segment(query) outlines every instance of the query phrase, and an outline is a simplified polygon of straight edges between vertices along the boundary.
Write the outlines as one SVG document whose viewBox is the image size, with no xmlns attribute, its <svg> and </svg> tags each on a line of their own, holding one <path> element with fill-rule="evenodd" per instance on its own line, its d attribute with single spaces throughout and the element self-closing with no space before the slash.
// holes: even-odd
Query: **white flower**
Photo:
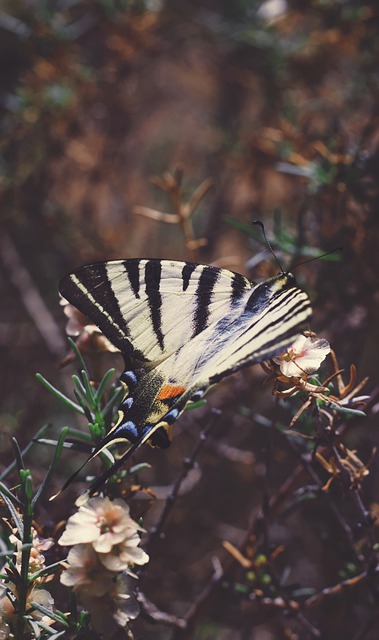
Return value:
<svg viewBox="0 0 379 640">
<path fill-rule="evenodd" d="M 141 530 L 138 524 L 129 516 L 129 506 L 121 499 L 117 499 L 112 501 L 108 498 L 95 497 L 90 499 L 83 505 L 79 509 L 75 514 L 68 519 L 66 529 L 58 542 L 63 546 L 67 546 L 84 543 L 91 543 L 94 549 L 100 553 L 109 553 L 113 546 L 121 543 L 128 538 L 134 538 L 137 531 Z"/>
<path fill-rule="evenodd" d="M 74 546 L 70 551 L 67 558 L 68 567 L 62 573 L 60 579 L 61 583 L 69 587 L 73 587 L 74 591 L 79 591 L 82 593 L 86 593 L 90 596 L 101 597 L 109 591 L 113 584 L 114 574 L 110 573 L 99 561 L 98 555 L 94 550 L 92 546 L 88 544 L 80 544 Z"/>
<path fill-rule="evenodd" d="M 277 357 L 273 358 L 274 362 L 279 365 L 282 374 L 287 377 L 304 377 L 317 371 L 325 358 L 330 352 L 330 346 L 327 340 L 300 335 L 291 347 Z"/>
<path fill-rule="evenodd" d="M 58 542 L 62 545 L 74 545 L 68 554 L 67 565 L 61 576 L 61 582 L 66 586 L 71 587 L 78 593 L 83 604 L 91 613 L 91 620 L 95 629 L 106 637 L 111 637 L 118 626 L 125 627 L 130 619 L 137 617 L 139 610 L 126 574 L 130 574 L 130 567 L 135 564 L 142 565 L 149 561 L 148 555 L 139 547 L 141 527 L 130 517 L 128 505 L 121 499 L 112 501 L 108 498 L 90 498 L 85 504 L 81 505 L 76 513 L 69 518 L 66 529 Z"/>
<path fill-rule="evenodd" d="M 42 606 L 49 611 L 53 612 L 54 608 L 54 600 L 50 592 L 45 589 L 33 588 L 28 596 L 27 602 L 34 602 Z M 49 626 L 53 625 L 55 620 L 37 610 L 32 611 L 32 617 L 36 619 L 41 621 L 44 625 Z"/>
<path fill-rule="evenodd" d="M 136 531 L 129 530 L 128 534 L 122 542 L 113 546 L 109 553 L 99 553 L 99 559 L 104 566 L 111 571 L 122 571 L 127 570 L 129 566 L 134 564 L 141 565 L 146 564 L 149 560 L 149 556 L 139 547 L 140 539 L 138 532 Z"/>
</svg>

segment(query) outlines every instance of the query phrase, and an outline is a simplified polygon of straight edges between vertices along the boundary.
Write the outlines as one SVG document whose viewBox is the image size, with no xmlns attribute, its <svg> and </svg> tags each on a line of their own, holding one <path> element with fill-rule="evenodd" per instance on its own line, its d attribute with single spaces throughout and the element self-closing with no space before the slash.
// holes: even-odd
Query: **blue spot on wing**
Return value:
<svg viewBox="0 0 379 640">
<path fill-rule="evenodd" d="M 134 442 L 139 438 L 140 434 L 136 425 L 133 421 L 130 420 L 120 425 L 112 434 L 114 438 L 122 437 L 123 439 L 124 437 L 132 442 Z"/>
<path fill-rule="evenodd" d="M 138 383 L 138 380 L 136 374 L 132 371 L 125 371 L 121 374 L 120 379 L 120 381 L 124 383 L 131 389 L 135 389 Z"/>
<path fill-rule="evenodd" d="M 175 408 L 173 408 L 167 413 L 165 415 L 162 419 L 162 420 L 167 422 L 169 424 L 173 424 L 171 423 L 175 422 L 178 417 L 180 412 L 179 409 Z"/>
<path fill-rule="evenodd" d="M 132 406 L 134 401 L 133 397 L 129 396 L 121 403 L 120 408 L 122 410 L 129 410 Z"/>
</svg>

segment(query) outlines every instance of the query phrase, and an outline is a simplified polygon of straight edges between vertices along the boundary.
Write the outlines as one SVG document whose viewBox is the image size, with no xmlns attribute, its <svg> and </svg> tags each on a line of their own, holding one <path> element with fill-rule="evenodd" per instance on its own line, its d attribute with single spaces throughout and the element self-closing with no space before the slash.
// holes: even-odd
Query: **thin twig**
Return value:
<svg viewBox="0 0 379 640">
<path fill-rule="evenodd" d="M 214 409 L 207 425 L 204 430 L 200 433 L 196 444 L 189 458 L 186 458 L 183 463 L 183 467 L 174 484 L 171 491 L 166 500 L 165 506 L 159 520 L 155 526 L 151 531 L 147 546 L 149 549 L 155 541 L 159 537 L 170 513 L 174 506 L 179 494 L 180 488 L 187 476 L 190 470 L 194 467 L 196 458 L 199 454 L 216 422 L 216 418 L 220 415 L 220 411 Z"/>
<path fill-rule="evenodd" d="M 192 606 L 188 610 L 184 617 L 185 620 L 188 626 L 199 610 L 208 598 L 212 592 L 215 586 L 220 583 L 224 576 L 224 570 L 219 559 L 216 556 L 212 558 L 213 569 L 213 573 L 209 581 L 205 587 L 196 599 Z"/>
<path fill-rule="evenodd" d="M 160 610 L 141 592 L 138 592 L 136 595 L 137 599 L 140 604 L 143 611 L 146 614 L 156 622 L 166 624 L 183 629 L 187 628 L 187 623 L 184 619 Z"/>
<path fill-rule="evenodd" d="M 25 307 L 50 351 L 55 358 L 60 358 L 66 349 L 66 345 L 58 325 L 45 304 L 32 278 L 22 262 L 21 258 L 11 238 L 4 232 L 0 239 L 0 255 L 3 263 L 9 273 L 12 282 L 19 292 L 22 301 Z"/>
</svg>

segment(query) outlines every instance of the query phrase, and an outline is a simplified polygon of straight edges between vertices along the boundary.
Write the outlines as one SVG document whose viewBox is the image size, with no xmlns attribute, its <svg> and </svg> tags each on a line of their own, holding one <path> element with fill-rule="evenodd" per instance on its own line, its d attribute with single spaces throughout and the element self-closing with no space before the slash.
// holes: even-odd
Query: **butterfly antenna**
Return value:
<svg viewBox="0 0 379 640">
<path fill-rule="evenodd" d="M 267 237 L 265 230 L 264 225 L 261 221 L 257 220 L 253 221 L 253 224 L 260 227 L 265 241 L 268 248 L 278 265 L 281 273 L 284 273 L 282 266 L 270 243 Z"/>
<path fill-rule="evenodd" d="M 296 268 L 300 266 L 311 262 L 317 260 L 321 259 L 326 256 L 330 255 L 337 252 L 338 251 L 343 251 L 343 246 L 338 246 L 333 249 L 325 253 L 318 256 L 313 257 L 299 263 L 298 263 L 292 267 L 292 269 Z"/>
</svg>

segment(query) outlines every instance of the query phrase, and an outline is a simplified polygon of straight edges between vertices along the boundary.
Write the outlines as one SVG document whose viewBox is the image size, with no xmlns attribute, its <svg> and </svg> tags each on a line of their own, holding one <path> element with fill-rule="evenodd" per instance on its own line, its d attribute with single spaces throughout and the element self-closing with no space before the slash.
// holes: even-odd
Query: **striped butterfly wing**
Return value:
<svg viewBox="0 0 379 640">
<path fill-rule="evenodd" d="M 142 367 L 153 366 L 163 360 L 227 313 L 251 287 L 251 283 L 241 275 L 213 267 L 178 261 L 129 259 L 97 263 L 81 267 L 61 280 L 59 288 L 61 295 L 91 319 L 111 342 L 122 352 L 126 361 Z"/>
<path fill-rule="evenodd" d="M 295 337 L 305 326 L 311 315 L 310 301 L 307 295 L 295 286 L 294 278 L 289 274 L 282 274 L 261 284 L 251 286 L 223 316 L 211 324 L 146 374 L 144 383 L 137 387 L 132 410 L 127 417 L 136 428 L 136 437 L 145 439 L 162 421 L 173 422 L 184 408 L 187 402 L 198 398 L 211 386 L 226 376 L 250 364 L 260 362 L 279 354 L 293 343 Z M 149 396 L 149 411 L 143 425 L 139 426 L 139 407 L 146 398 L 144 391 L 146 384 L 152 392 Z"/>
<path fill-rule="evenodd" d="M 124 260 L 85 266 L 63 279 L 60 286 L 61 294 L 93 320 L 103 332 L 124 354 L 126 369 L 120 378 L 128 390 L 121 405 L 119 421 L 94 451 L 91 458 L 109 444 L 119 441 L 129 441 L 132 445 L 130 450 L 90 486 L 90 493 L 94 493 L 141 444 L 149 440 L 166 447 L 168 440 L 163 429 L 174 422 L 183 410 L 188 401 L 199 398 L 209 386 L 244 366 L 273 357 L 290 345 L 309 319 L 311 314 L 310 302 L 306 294 L 296 287 L 294 277 L 283 273 L 258 285 L 252 284 L 242 276 L 225 270 L 189 263 L 153 260 Z"/>
</svg>

